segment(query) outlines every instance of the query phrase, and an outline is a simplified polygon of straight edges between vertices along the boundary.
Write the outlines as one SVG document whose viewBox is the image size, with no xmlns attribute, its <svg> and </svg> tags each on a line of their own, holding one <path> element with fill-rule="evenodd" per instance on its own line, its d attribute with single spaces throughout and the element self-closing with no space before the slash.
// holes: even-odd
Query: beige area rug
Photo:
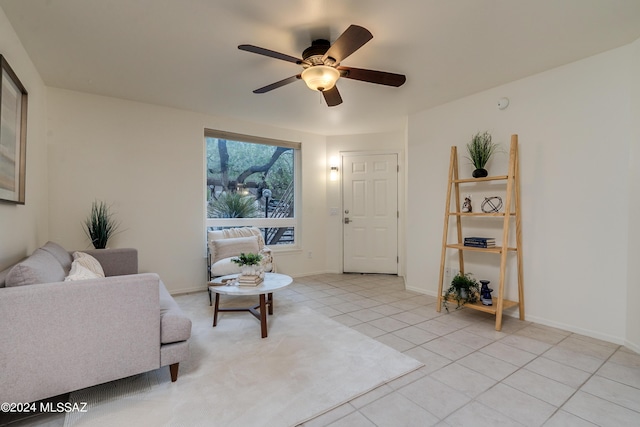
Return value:
<svg viewBox="0 0 640 427">
<path fill-rule="evenodd" d="M 240 427 L 269 426 L 294 426 L 315 417 L 383 384 L 421 367 L 421 363 L 405 355 L 306 307 L 276 297 L 274 315 L 269 316 L 269 336 L 261 340 L 259 322 L 248 313 L 220 313 L 217 328 L 211 327 L 212 313 L 206 293 L 181 296 L 175 299 L 193 320 L 190 361 L 181 363 L 178 381 L 171 384 L 167 367 L 147 373 L 75 392 L 70 397 L 71 402 L 88 402 L 88 412 L 67 414 L 65 426 L 163 425 Z"/>
</svg>

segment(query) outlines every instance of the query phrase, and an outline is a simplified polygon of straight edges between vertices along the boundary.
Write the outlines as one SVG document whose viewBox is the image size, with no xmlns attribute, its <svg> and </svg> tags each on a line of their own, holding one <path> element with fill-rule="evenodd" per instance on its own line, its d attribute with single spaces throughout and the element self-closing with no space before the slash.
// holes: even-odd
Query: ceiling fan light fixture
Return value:
<svg viewBox="0 0 640 427">
<path fill-rule="evenodd" d="M 367 43 L 374 36 L 366 29 L 357 25 L 351 25 L 332 43 L 324 39 L 313 40 L 311 46 L 302 52 L 302 59 L 253 45 L 245 44 L 239 45 L 237 49 L 297 64 L 303 69 L 300 73 L 252 91 L 257 94 L 265 93 L 302 79 L 311 90 L 322 92 L 322 96 L 328 107 L 340 105 L 343 101 L 336 85 L 337 80 L 342 77 L 353 80 L 394 87 L 402 86 L 406 80 L 406 76 L 382 71 L 339 66 L 344 60 Z"/>
<path fill-rule="evenodd" d="M 301 74 L 301 77 L 310 89 L 314 90 L 323 91 L 331 90 L 340 76 L 340 72 L 334 67 L 323 65 L 317 65 L 306 68 Z"/>
</svg>

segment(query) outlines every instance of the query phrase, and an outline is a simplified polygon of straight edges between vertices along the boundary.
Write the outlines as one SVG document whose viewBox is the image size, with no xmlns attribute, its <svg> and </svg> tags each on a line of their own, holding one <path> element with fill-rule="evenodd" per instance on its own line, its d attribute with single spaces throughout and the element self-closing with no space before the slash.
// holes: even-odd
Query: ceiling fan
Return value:
<svg viewBox="0 0 640 427">
<path fill-rule="evenodd" d="M 374 37 L 366 28 L 352 24 L 338 38 L 332 45 L 328 40 L 321 39 L 313 41 L 311 46 L 304 50 L 301 59 L 285 54 L 248 44 L 239 45 L 238 49 L 294 63 L 303 67 L 303 71 L 301 73 L 252 91 L 257 94 L 265 93 L 293 82 L 302 79 L 310 89 L 321 91 L 328 106 L 337 106 L 343 102 L 335 83 L 341 77 L 389 86 L 398 87 L 405 83 L 406 79 L 404 75 L 372 70 L 340 66 L 341 62 L 356 51 Z"/>
</svg>

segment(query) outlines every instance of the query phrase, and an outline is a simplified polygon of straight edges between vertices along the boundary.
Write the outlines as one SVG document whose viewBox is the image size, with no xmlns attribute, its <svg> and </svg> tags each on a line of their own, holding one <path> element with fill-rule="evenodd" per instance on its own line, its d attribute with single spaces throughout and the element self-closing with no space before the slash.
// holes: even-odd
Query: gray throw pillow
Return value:
<svg viewBox="0 0 640 427">
<path fill-rule="evenodd" d="M 50 241 L 40 248 L 48 252 L 52 255 L 59 261 L 63 268 L 65 272 L 69 272 L 73 259 L 71 254 L 60 245 L 54 242 Z"/>
<path fill-rule="evenodd" d="M 59 282 L 63 281 L 65 277 L 65 272 L 59 261 L 50 253 L 42 249 L 36 249 L 33 254 L 23 261 L 15 265 L 8 273 L 5 282 L 7 287 L 18 286 L 42 283 Z"/>
</svg>

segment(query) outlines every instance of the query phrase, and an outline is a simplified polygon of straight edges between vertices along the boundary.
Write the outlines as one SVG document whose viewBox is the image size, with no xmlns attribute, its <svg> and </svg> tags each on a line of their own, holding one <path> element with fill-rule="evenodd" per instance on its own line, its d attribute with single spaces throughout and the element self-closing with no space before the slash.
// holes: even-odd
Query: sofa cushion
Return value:
<svg viewBox="0 0 640 427">
<path fill-rule="evenodd" d="M 228 238 L 229 239 L 214 240 L 212 243 L 214 247 L 214 257 L 212 262 L 215 264 L 218 261 L 223 259 L 237 256 L 241 253 L 258 253 L 259 251 L 258 236 L 252 236 L 250 237 Z"/>
<path fill-rule="evenodd" d="M 138 274 L 138 253 L 136 249 L 130 248 L 114 248 L 112 249 L 90 249 L 83 251 L 96 259 L 100 264 L 106 277 L 125 275 Z"/>
<path fill-rule="evenodd" d="M 161 321 L 160 325 L 161 335 L 161 343 L 166 344 L 189 340 L 191 333 L 192 322 L 182 311 L 171 295 L 170 295 L 162 281 L 160 281 L 159 286 L 160 310 Z"/>
<path fill-rule="evenodd" d="M 59 261 L 63 268 L 66 273 L 70 271 L 71 266 L 73 259 L 71 255 L 68 251 L 58 244 L 54 242 L 50 241 L 44 245 L 40 248 L 48 252 L 52 255 Z"/>
<path fill-rule="evenodd" d="M 6 287 L 28 285 L 32 284 L 58 282 L 64 281 L 65 276 L 65 272 L 59 261 L 49 252 L 39 248 L 30 256 L 23 261 L 15 265 L 8 273 L 6 279 Z"/>
<path fill-rule="evenodd" d="M 73 253 L 74 262 L 89 270 L 99 277 L 105 277 L 105 274 L 101 265 L 99 261 L 95 258 L 87 253 L 77 251 Z"/>
</svg>

